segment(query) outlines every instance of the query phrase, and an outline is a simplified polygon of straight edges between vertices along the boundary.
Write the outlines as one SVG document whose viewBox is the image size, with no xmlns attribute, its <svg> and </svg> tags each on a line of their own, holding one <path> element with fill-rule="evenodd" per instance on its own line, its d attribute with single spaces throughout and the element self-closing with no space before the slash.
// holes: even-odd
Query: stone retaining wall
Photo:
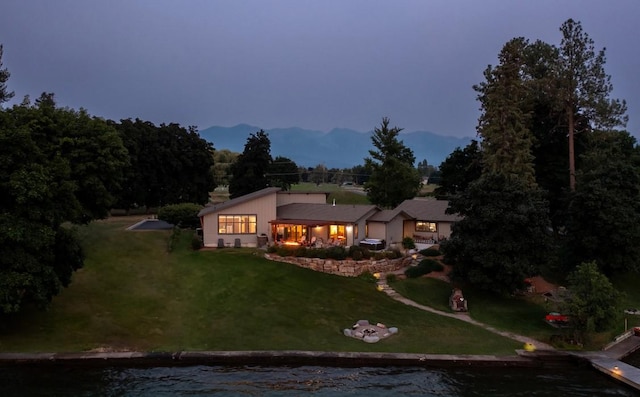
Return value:
<svg viewBox="0 0 640 397">
<path fill-rule="evenodd" d="M 316 271 L 326 273 L 349 277 L 356 277 L 364 273 L 368 272 L 372 274 L 378 272 L 386 273 L 402 269 L 409 266 L 413 260 L 410 256 L 396 259 L 366 260 L 361 260 L 357 261 L 350 259 L 343 260 L 297 257 L 290 256 L 284 257 L 274 254 L 265 253 L 265 258 L 273 261 L 277 261 L 291 264 Z"/>
</svg>

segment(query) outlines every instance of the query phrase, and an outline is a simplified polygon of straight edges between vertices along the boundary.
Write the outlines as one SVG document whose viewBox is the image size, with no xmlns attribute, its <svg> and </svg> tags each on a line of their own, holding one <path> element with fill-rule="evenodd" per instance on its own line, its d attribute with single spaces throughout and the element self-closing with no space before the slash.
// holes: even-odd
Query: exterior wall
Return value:
<svg viewBox="0 0 640 397">
<path fill-rule="evenodd" d="M 217 247 L 218 239 L 222 238 L 225 244 L 233 246 L 235 239 L 239 238 L 243 247 L 257 247 L 257 235 L 265 234 L 270 239 L 270 226 L 269 221 L 276 219 L 276 193 L 247 202 L 242 203 L 232 207 L 223 209 L 218 212 L 209 213 L 202 217 L 203 225 L 204 247 Z M 220 235 L 218 232 L 218 215 L 246 215 L 256 215 L 257 225 L 257 234 L 226 234 Z"/>
<path fill-rule="evenodd" d="M 405 236 L 403 232 L 403 218 L 399 217 L 394 217 L 391 221 L 386 224 L 386 232 L 387 236 L 386 240 L 389 247 L 397 246 L 397 248 L 401 248 L 401 244 L 402 240 Z"/>
<path fill-rule="evenodd" d="M 289 192 L 287 193 L 283 193 L 277 194 L 277 206 L 295 203 L 325 204 L 327 199 L 326 193 L 316 192 L 307 192 L 293 193 Z"/>
<path fill-rule="evenodd" d="M 451 222 L 437 222 L 437 232 L 434 233 L 430 232 L 415 231 L 415 221 L 411 220 L 404 222 L 404 236 L 406 236 L 414 238 L 419 237 L 424 240 L 432 240 L 435 242 L 442 240 L 444 238 L 449 238 L 451 234 Z M 415 242 L 421 242 L 420 240 Z"/>
<path fill-rule="evenodd" d="M 440 239 L 445 238 L 448 239 L 451 235 L 452 222 L 438 222 L 437 226 L 438 230 L 438 240 L 442 240 Z"/>
<path fill-rule="evenodd" d="M 368 260 L 355 261 L 347 259 L 342 261 L 330 259 L 309 258 L 295 257 L 282 257 L 278 255 L 266 253 L 265 258 L 267 259 L 291 264 L 316 271 L 342 276 L 351 277 L 355 277 L 367 272 L 371 273 L 382 272 L 389 272 L 402 269 L 410 265 L 414 259 L 407 257 L 396 259 Z"/>
<path fill-rule="evenodd" d="M 380 239 L 384 239 L 386 241 L 387 237 L 386 234 L 386 230 L 385 223 L 381 222 L 368 222 L 368 228 L 366 238 Z M 359 238 L 360 240 L 366 237 L 364 236 Z"/>
</svg>

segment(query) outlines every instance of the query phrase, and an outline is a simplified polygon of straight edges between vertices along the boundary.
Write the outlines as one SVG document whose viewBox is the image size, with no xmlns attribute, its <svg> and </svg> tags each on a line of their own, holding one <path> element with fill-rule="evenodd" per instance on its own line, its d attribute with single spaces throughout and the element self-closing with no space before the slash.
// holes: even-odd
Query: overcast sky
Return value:
<svg viewBox="0 0 640 397">
<path fill-rule="evenodd" d="M 2 0 L 0 4 L 0 41 L 4 46 L 3 64 L 12 73 L 8 85 L 17 94 L 12 103 L 29 94 L 33 100 L 43 92 L 54 92 L 59 105 L 87 109 L 91 114 L 115 120 L 137 117 L 157 124 L 174 122 L 203 128 L 247 123 L 265 129 L 294 126 L 324 131 L 337 127 L 368 131 L 379 125 L 383 116 L 391 117 L 391 123 L 409 131 L 426 130 L 443 135 L 474 136 L 479 111 L 472 85 L 482 82 L 482 73 L 488 64 L 496 64 L 499 51 L 509 39 L 520 36 L 559 45 L 561 37 L 559 27 L 568 17 L 580 21 L 598 49 L 606 47 L 607 63 L 604 67 L 614 83 L 614 98 L 627 99 L 630 119 L 628 129 L 634 136 L 640 136 L 640 0 L 492 0 L 314 0 L 168 0 Z"/>
</svg>

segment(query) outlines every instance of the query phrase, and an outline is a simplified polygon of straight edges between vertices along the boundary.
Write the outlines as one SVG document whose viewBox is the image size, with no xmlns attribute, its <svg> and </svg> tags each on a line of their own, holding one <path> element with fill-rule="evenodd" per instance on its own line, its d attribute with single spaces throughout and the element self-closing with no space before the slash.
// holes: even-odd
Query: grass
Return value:
<svg viewBox="0 0 640 397">
<path fill-rule="evenodd" d="M 249 249 L 224 249 L 212 251 L 193 251 L 189 249 L 190 233 L 183 233 L 176 249 L 169 255 L 166 248 L 170 232 L 128 232 L 123 229 L 136 221 L 123 218 L 92 224 L 81 229 L 88 255 L 85 267 L 75 274 L 72 285 L 53 301 L 47 312 L 28 310 L 7 320 L 0 329 L 0 352 L 83 351 L 95 349 L 158 351 L 195 350 L 286 350 L 351 351 L 510 355 L 520 344 L 465 323 L 418 310 L 400 303 L 377 291 L 374 284 L 366 278 L 348 278 L 319 273 L 287 264 L 267 261 L 256 251 Z M 400 333 L 376 344 L 368 344 L 342 335 L 342 330 L 361 318 L 398 327 Z"/>
<path fill-rule="evenodd" d="M 547 343 L 553 333 L 558 333 L 557 329 L 551 327 L 543 321 L 548 309 L 541 303 L 518 297 L 500 296 L 468 287 L 463 289 L 464 295 L 468 302 L 470 315 L 474 319 L 492 326 L 498 329 L 528 336 Z M 422 277 L 414 279 L 399 280 L 392 283 L 392 287 L 401 294 L 419 303 L 433 307 L 440 310 L 450 312 L 448 301 L 452 289 L 449 283 L 431 278 Z"/>
</svg>

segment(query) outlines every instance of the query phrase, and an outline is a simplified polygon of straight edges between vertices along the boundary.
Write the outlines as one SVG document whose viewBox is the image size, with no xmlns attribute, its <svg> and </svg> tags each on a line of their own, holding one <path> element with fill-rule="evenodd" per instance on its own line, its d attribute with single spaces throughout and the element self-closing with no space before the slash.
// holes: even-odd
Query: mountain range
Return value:
<svg viewBox="0 0 640 397">
<path fill-rule="evenodd" d="M 292 127 L 265 130 L 271 143 L 271 157 L 282 156 L 291 159 L 299 166 L 312 167 L 322 164 L 329 168 L 348 168 L 364 164 L 364 158 L 369 156 L 369 150 L 375 150 L 371 138 L 374 131 L 362 132 L 349 129 L 336 128 L 328 132 Z M 398 137 L 404 144 L 413 151 L 417 163 L 426 159 L 429 165 L 440 166 L 441 162 L 458 147 L 463 148 L 474 138 L 468 137 L 463 138 L 443 136 L 427 131 L 418 131 L 408 132 L 402 131 Z M 242 153 L 250 134 L 258 132 L 261 128 L 245 124 L 241 124 L 231 127 L 212 126 L 199 132 L 200 136 L 207 141 L 212 143 L 216 150 L 228 149 L 234 152 Z"/>
</svg>

